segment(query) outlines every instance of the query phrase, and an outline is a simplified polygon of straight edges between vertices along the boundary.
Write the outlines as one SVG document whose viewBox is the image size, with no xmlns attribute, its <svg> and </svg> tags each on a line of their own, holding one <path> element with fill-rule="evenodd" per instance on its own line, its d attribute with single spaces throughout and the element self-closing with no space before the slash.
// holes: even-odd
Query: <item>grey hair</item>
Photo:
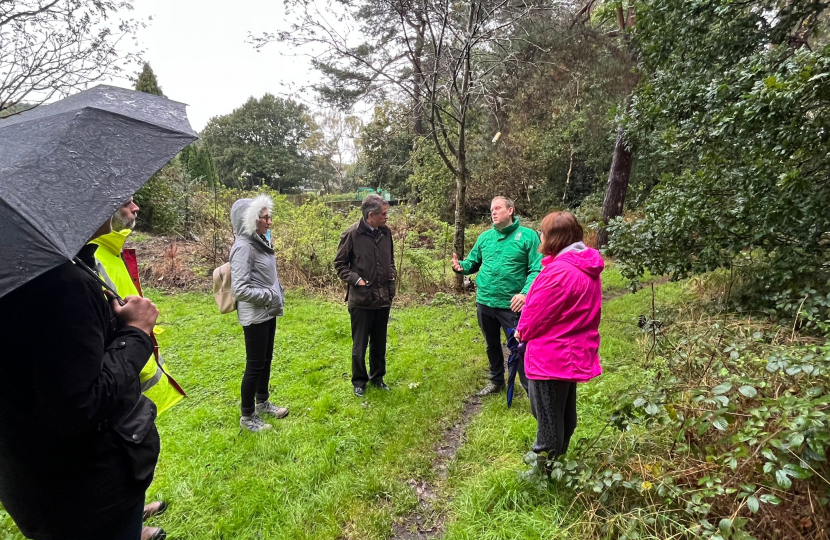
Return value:
<svg viewBox="0 0 830 540">
<path fill-rule="evenodd" d="M 507 209 L 514 209 L 514 201 L 506 197 L 502 196 L 497 196 L 493 198 L 493 201 L 498 199 L 504 201 L 506 210 Z"/>
<path fill-rule="evenodd" d="M 257 221 L 262 210 L 266 208 L 269 214 L 273 211 L 273 200 L 268 194 L 260 194 L 252 200 L 245 212 L 242 224 L 242 229 L 245 234 L 251 236 L 255 234 L 257 229 Z"/>
<path fill-rule="evenodd" d="M 362 203 L 361 209 L 364 219 L 367 219 L 370 213 L 376 213 L 380 212 L 383 206 L 388 206 L 388 201 L 379 195 L 375 194 L 369 194 Z"/>
</svg>

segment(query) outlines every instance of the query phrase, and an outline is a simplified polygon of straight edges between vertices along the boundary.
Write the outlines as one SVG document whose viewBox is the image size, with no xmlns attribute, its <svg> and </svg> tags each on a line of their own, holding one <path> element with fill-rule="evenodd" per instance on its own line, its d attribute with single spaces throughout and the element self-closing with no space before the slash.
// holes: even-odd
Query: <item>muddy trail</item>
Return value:
<svg viewBox="0 0 830 540">
<path fill-rule="evenodd" d="M 441 486 L 447 478 L 450 464 L 465 441 L 467 429 L 481 410 L 482 404 L 480 397 L 474 395 L 466 398 L 463 411 L 459 419 L 451 426 L 446 429 L 441 440 L 435 447 L 435 457 L 432 462 L 432 468 L 435 480 L 431 482 L 420 479 L 409 479 L 409 484 L 418 498 L 418 509 L 407 515 L 393 526 L 394 534 L 390 540 L 434 540 L 443 536 L 446 516 L 439 508 L 450 502 L 449 498 L 442 499 L 440 492 Z M 603 293 L 602 300 L 603 304 L 631 293 L 630 289 L 624 289 Z M 643 283 L 643 288 L 664 284 L 670 281 L 665 276 Z M 505 346 L 503 356 L 508 357 L 508 352 Z"/>
</svg>

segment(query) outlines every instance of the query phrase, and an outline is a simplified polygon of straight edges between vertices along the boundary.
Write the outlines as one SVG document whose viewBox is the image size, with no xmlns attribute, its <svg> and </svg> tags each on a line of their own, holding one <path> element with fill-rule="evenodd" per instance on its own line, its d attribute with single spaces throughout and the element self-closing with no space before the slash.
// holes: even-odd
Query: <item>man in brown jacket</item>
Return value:
<svg viewBox="0 0 830 540">
<path fill-rule="evenodd" d="M 351 226 L 342 234 L 334 265 L 338 275 L 348 286 L 347 299 L 350 316 L 353 343 L 352 354 L 352 382 L 355 396 L 364 397 L 366 383 L 370 382 L 381 390 L 389 390 L 383 379 L 386 372 L 386 351 L 387 329 L 391 305 L 396 292 L 396 272 L 391 231 L 385 224 L 388 216 L 388 202 L 374 193 L 364 200 L 361 207 L 363 219 Z M 367 374 L 365 360 L 367 345 L 369 346 L 369 373 Z"/>
</svg>

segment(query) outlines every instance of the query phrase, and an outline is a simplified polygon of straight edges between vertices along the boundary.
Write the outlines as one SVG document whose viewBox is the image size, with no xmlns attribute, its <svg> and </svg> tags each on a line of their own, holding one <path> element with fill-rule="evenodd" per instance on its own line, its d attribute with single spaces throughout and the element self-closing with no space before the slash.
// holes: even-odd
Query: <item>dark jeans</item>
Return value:
<svg viewBox="0 0 830 540">
<path fill-rule="evenodd" d="M 249 416 L 255 413 L 255 396 L 257 403 L 262 403 L 268 400 L 269 394 L 269 384 L 276 326 L 276 317 L 271 320 L 243 327 L 245 341 L 247 362 L 241 385 L 241 408 L 243 416 Z"/>
<path fill-rule="evenodd" d="M 364 309 L 350 306 L 351 330 L 353 343 L 352 354 L 352 384 L 356 387 L 364 387 L 368 381 L 381 382 L 386 373 L 386 350 L 387 332 L 390 308 L 372 309 Z M 369 348 L 369 372 L 367 375 L 365 359 L 367 344 Z"/>
<path fill-rule="evenodd" d="M 143 498 L 140 504 L 129 509 L 120 517 L 105 525 L 95 530 L 82 533 L 63 536 L 61 540 L 139 540 L 141 536 L 143 520 Z"/>
<path fill-rule="evenodd" d="M 577 424 L 576 402 L 577 392 L 577 383 L 559 380 L 531 380 L 529 382 L 529 397 L 531 405 L 531 412 L 537 420 L 537 436 L 532 450 L 537 453 L 546 452 L 550 458 L 554 458 L 567 452 L 568 446 Z"/>
<path fill-rule="evenodd" d="M 498 385 L 505 385 L 505 361 L 502 348 L 501 333 L 503 331 L 507 340 L 507 330 L 516 328 L 520 314 L 509 309 L 493 308 L 477 303 L 477 314 L 478 322 L 486 343 L 486 352 L 489 364 L 489 377 L 491 382 Z M 519 353 L 518 363 L 518 373 L 522 387 L 527 391 L 528 385 L 524 367 L 524 351 Z"/>
</svg>

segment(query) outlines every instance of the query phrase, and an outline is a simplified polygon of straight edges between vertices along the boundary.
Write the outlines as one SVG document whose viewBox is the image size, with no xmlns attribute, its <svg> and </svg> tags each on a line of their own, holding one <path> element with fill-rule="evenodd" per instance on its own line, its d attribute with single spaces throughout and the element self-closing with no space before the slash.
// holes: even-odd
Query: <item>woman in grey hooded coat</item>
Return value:
<svg viewBox="0 0 830 540">
<path fill-rule="evenodd" d="M 277 317 L 283 314 L 284 295 L 278 276 L 275 254 L 270 242 L 271 213 L 273 208 L 273 201 L 268 195 L 260 195 L 253 199 L 240 199 L 235 202 L 231 211 L 231 220 L 235 236 L 235 241 L 230 251 L 231 283 L 237 303 L 238 318 L 244 332 L 247 362 L 241 385 L 241 412 L 240 425 L 249 431 L 256 432 L 273 428 L 261 419 L 259 415 L 269 415 L 279 419 L 288 415 L 288 409 L 274 406 L 269 400 L 269 384 Z"/>
</svg>

